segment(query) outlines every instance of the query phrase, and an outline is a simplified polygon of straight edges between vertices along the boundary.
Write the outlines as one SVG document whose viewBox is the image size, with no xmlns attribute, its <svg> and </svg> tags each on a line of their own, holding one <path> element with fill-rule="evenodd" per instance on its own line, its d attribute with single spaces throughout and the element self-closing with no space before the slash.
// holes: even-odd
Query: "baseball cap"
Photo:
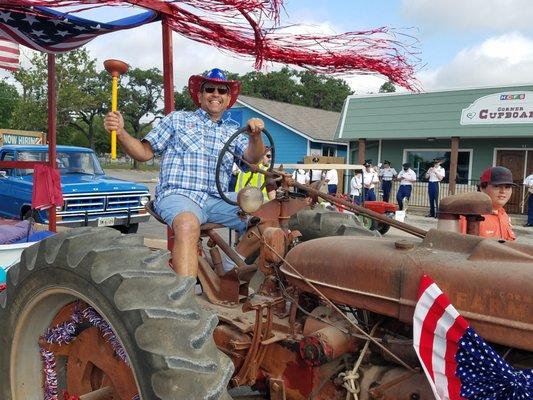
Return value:
<svg viewBox="0 0 533 400">
<path fill-rule="evenodd" d="M 411 166 L 411 164 L 409 163 L 404 163 L 403 162 L 402 167 L 406 168 L 410 168 Z"/>
<path fill-rule="evenodd" d="M 372 159 L 368 159 L 364 161 L 364 166 L 368 166 L 372 165 Z"/>
<path fill-rule="evenodd" d="M 485 183 L 493 185 L 510 185 L 517 186 L 513 181 L 512 172 L 507 168 L 500 166 L 493 166 L 495 167 L 490 167 L 484 170 L 480 178 L 480 183 Z"/>
</svg>

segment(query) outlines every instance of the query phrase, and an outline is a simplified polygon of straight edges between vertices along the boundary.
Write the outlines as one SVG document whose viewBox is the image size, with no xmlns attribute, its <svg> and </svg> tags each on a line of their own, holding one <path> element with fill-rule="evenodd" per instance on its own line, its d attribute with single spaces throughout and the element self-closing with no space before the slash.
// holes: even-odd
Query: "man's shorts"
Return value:
<svg viewBox="0 0 533 400">
<path fill-rule="evenodd" d="M 202 208 L 195 202 L 186 196 L 179 194 L 170 194 L 160 199 L 156 199 L 155 204 L 155 210 L 167 224 L 170 228 L 175 217 L 184 212 L 192 212 L 198 219 L 200 224 L 211 223 L 215 223 L 220 224 L 232 229 L 242 232 L 246 229 L 246 221 L 238 216 L 239 207 L 227 203 L 220 198 L 212 196 L 208 197 L 204 208 Z M 232 200 L 236 200 L 237 193 L 226 193 L 226 196 Z"/>
</svg>

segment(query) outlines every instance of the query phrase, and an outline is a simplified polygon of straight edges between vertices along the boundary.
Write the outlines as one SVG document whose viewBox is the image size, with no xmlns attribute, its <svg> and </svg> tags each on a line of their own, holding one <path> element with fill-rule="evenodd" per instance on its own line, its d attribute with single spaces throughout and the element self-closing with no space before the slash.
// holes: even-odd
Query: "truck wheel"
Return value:
<svg viewBox="0 0 533 400">
<path fill-rule="evenodd" d="M 8 271 L 7 289 L 0 294 L 0 387 L 0 399 L 7 400 L 43 399 L 43 365 L 39 352 L 40 338 L 60 311 L 70 304 L 79 300 L 93 308 L 109 325 L 126 354 L 140 399 L 230 399 L 226 389 L 234 369 L 232 362 L 216 348 L 211 335 L 218 322 L 216 316 L 201 309 L 194 299 L 194 279 L 176 275 L 168 266 L 168 255 L 166 251 L 152 252 L 142 245 L 142 237 L 135 235 L 122 235 L 114 229 L 84 227 L 50 237 L 26 249 L 22 254 L 21 261 Z M 70 363 L 56 363 L 59 390 L 68 389 L 63 375 L 67 374 Z M 113 376 L 99 374 L 91 391 L 108 386 Z M 108 356 L 116 360 L 116 354 L 112 353 Z M 80 396 L 87 393 L 69 393 Z"/>
<path fill-rule="evenodd" d="M 335 212 L 324 210 L 303 210 L 292 216 L 288 223 L 291 230 L 298 230 L 302 235 L 301 240 L 305 241 L 317 238 L 331 236 L 371 236 L 369 237 L 381 236 L 376 231 L 372 231 L 365 229 L 353 214 Z"/>
<path fill-rule="evenodd" d="M 114 228 L 124 234 L 130 234 L 137 233 L 139 226 L 138 222 L 137 223 L 131 224 L 128 226 L 124 225 L 114 226 Z"/>
</svg>

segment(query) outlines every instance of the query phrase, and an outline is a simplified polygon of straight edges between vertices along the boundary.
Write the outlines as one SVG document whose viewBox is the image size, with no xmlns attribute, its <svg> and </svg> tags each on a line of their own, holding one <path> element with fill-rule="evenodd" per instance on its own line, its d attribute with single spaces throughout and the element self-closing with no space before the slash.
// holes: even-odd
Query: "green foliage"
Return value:
<svg viewBox="0 0 533 400">
<path fill-rule="evenodd" d="M 241 81 L 241 93 L 247 95 L 265 99 L 322 109 L 333 111 L 340 111 L 347 96 L 353 93 L 347 83 L 340 79 L 318 74 L 308 71 L 298 71 L 284 67 L 279 71 L 275 71 L 264 74 L 256 71 L 245 74 L 241 76 L 236 74 L 228 74 L 230 79 L 236 79 Z"/>
<path fill-rule="evenodd" d="M 394 82 L 389 81 L 384 83 L 383 83 L 379 89 L 379 93 L 389 93 L 396 92 L 396 88 L 393 83 Z"/>
<path fill-rule="evenodd" d="M 20 97 L 16 87 L 2 80 L 0 83 L 0 128 L 10 128 L 11 119 L 14 111 L 18 105 L 20 100 Z"/>
<path fill-rule="evenodd" d="M 198 108 L 194 103 L 191 98 L 187 86 L 182 88 L 181 92 L 175 92 L 174 94 L 175 110 L 192 111 Z"/>
</svg>

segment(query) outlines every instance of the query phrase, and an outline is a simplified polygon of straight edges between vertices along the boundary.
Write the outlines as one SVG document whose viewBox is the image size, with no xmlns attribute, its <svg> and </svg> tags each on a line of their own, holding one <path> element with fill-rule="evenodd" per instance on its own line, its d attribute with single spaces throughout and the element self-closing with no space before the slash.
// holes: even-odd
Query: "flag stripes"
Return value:
<svg viewBox="0 0 533 400">
<path fill-rule="evenodd" d="M 12 71 L 18 70 L 19 66 L 19 60 L 20 52 L 18 44 L 6 39 L 0 38 L 0 68 L 6 69 Z"/>
</svg>

